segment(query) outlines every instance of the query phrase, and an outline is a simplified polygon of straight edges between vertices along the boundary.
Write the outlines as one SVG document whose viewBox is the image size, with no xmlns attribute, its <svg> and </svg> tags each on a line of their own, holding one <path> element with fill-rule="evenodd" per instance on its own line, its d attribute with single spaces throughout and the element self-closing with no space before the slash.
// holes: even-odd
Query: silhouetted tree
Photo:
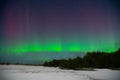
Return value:
<svg viewBox="0 0 120 80">
<path fill-rule="evenodd" d="M 63 68 L 72 69 L 87 68 L 120 68 L 120 48 L 118 51 L 110 53 L 100 52 L 90 52 L 88 53 L 82 58 L 78 56 L 78 57 L 72 59 L 70 58 L 68 59 L 54 60 L 47 62 L 46 62 L 42 65 L 46 66 L 50 66 Z"/>
</svg>

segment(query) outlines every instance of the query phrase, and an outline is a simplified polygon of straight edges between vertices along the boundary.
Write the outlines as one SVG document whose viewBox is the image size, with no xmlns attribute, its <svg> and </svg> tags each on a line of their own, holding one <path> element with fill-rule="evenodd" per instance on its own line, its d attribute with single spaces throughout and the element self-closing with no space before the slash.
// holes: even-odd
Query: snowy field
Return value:
<svg viewBox="0 0 120 80">
<path fill-rule="evenodd" d="M 72 70 L 62 70 L 58 68 L 45 67 L 39 66 L 30 66 L 10 65 L 8 66 L 4 65 L 0 65 L 0 80 L 120 80 L 120 71 L 118 70 L 101 69 L 95 69 L 95 71 L 82 71 L 78 70 L 80 71 L 76 70 L 78 71 Z"/>
</svg>

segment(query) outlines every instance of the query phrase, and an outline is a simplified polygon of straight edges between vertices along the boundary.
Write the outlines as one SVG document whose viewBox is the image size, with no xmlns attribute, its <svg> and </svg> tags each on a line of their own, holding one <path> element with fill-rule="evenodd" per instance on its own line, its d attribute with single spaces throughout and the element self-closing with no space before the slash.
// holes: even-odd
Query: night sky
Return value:
<svg viewBox="0 0 120 80">
<path fill-rule="evenodd" d="M 120 4 L 119 0 L 0 0 L 0 61 L 2 62 L 6 62 L 10 61 L 16 63 L 14 62 L 27 63 L 37 63 L 53 59 L 65 58 L 74 57 L 80 55 L 80 56 L 84 55 L 84 53 L 93 51 L 97 51 L 112 52 L 118 50 L 119 47 L 120 49 L 120 36 L 119 38 L 120 30 Z"/>
</svg>

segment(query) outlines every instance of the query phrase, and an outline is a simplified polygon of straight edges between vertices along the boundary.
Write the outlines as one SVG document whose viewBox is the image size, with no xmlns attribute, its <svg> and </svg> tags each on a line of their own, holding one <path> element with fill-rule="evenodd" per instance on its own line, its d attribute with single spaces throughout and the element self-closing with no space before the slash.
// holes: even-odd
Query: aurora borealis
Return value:
<svg viewBox="0 0 120 80">
<path fill-rule="evenodd" d="M 5 57 L 5 55 L 16 56 L 22 56 L 34 54 L 38 56 L 39 55 L 44 54 L 44 55 L 44 59 L 49 59 L 49 55 L 50 56 L 56 57 L 57 53 L 61 54 L 62 56 L 67 55 L 68 55 L 68 57 L 74 53 L 75 55 L 79 53 L 84 53 L 93 51 L 97 51 L 112 52 L 118 50 L 120 43 L 119 31 L 120 29 L 120 22 L 119 24 L 120 18 L 119 1 L 115 0 L 1 0 L 0 11 L 1 11 L 0 16 L 0 50 L 2 57 Z M 41 60 L 42 58 L 43 56 L 41 56 Z"/>
</svg>

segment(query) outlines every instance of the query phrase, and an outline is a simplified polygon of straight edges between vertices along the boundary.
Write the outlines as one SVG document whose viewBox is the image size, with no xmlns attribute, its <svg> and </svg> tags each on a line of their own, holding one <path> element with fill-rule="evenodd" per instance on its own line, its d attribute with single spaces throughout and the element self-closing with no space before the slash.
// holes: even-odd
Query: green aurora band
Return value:
<svg viewBox="0 0 120 80">
<path fill-rule="evenodd" d="M 0 52 L 2 55 L 11 54 L 15 55 L 19 54 L 19 55 L 23 54 L 36 53 L 40 54 L 45 52 L 50 53 L 68 53 L 71 55 L 70 53 L 79 53 L 84 53 L 96 51 L 111 53 L 119 49 L 120 47 L 120 36 L 119 38 L 120 30 L 120 14 L 119 16 L 120 9 L 118 9 L 119 5 L 115 5 L 113 0 L 67 0 L 52 0 L 54 1 L 48 0 L 0 0 L 4 2 L 2 4 L 1 2 L 0 25 Z M 52 56 L 56 56 L 51 54 L 50 54 Z M 117 0 L 115 0 L 116 3 Z"/>
<path fill-rule="evenodd" d="M 99 51 L 106 52 L 110 53 L 115 51 L 119 48 L 116 48 L 114 44 L 113 44 L 108 41 L 105 43 L 106 42 L 102 43 L 104 42 L 99 43 L 95 42 L 87 43 L 89 42 L 84 43 L 84 44 L 74 40 L 72 41 L 70 41 L 70 40 L 66 42 L 62 42 L 57 40 L 56 41 L 52 40 L 51 41 L 47 41 L 43 43 L 38 42 L 40 41 L 28 42 L 22 42 L 11 44 L 1 47 L 1 51 L 4 53 L 8 53 L 19 54 L 31 53 L 35 53 L 50 52 L 86 52 L 84 53 L 88 52 Z"/>
</svg>

